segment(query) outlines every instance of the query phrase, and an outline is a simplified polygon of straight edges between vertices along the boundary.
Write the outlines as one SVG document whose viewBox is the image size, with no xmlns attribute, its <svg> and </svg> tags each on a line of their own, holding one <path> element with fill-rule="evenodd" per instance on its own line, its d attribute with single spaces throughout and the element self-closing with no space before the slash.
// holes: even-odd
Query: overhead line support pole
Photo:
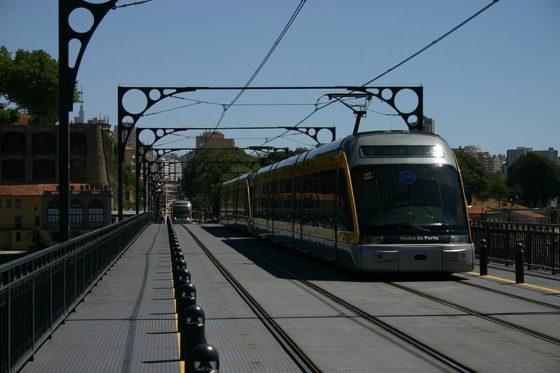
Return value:
<svg viewBox="0 0 560 373">
<path fill-rule="evenodd" d="M 109 10 L 113 9 L 117 0 L 110 0 L 103 3 L 94 4 L 83 0 L 59 0 L 58 24 L 59 42 L 59 57 L 58 62 L 59 84 L 59 148 L 59 242 L 66 242 L 70 237 L 69 201 L 70 197 L 70 164 L 69 159 L 70 145 L 69 114 L 73 109 L 73 96 L 78 70 L 87 45 L 95 30 Z M 93 17 L 93 22 L 89 30 L 82 32 L 77 32 L 70 26 L 69 19 L 71 13 L 78 8 L 88 10 Z M 72 40 L 79 40 L 79 50 L 72 64 L 69 58 L 69 45 Z"/>
</svg>

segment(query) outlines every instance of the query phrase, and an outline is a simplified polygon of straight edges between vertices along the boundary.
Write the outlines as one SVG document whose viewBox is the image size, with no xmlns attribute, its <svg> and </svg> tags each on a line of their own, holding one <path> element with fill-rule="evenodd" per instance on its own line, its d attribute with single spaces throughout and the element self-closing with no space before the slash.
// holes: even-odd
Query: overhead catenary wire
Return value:
<svg viewBox="0 0 560 373">
<path fill-rule="evenodd" d="M 456 31 L 475 18 L 500 1 L 501 0 L 492 0 L 492 2 L 488 4 L 484 7 L 444 34 L 427 45 L 403 60 L 392 67 L 363 84 L 362 86 L 366 86 L 382 77 L 416 57 L 442 40 Z"/>
<path fill-rule="evenodd" d="M 131 6 L 140 5 L 149 2 L 154 1 L 152 0 L 140 0 L 142 1 L 137 1 L 132 3 L 128 3 L 120 5 L 116 5 L 112 8 L 114 9 L 123 8 Z"/>
<path fill-rule="evenodd" d="M 398 63 L 384 72 L 378 75 L 361 85 L 363 87 L 368 85 L 384 76 L 413 59 L 442 40 L 456 31 L 500 1 L 501 0 L 492 0 L 492 2 L 488 4 L 460 23 L 456 26 L 413 54 Z M 321 110 L 333 103 L 338 101 L 334 100 L 320 107 L 315 107 L 313 111 L 297 123 L 295 127 L 300 125 L 320 110 Z M 267 141 L 263 145 L 273 140 L 283 137 L 287 132 Z"/>
<path fill-rule="evenodd" d="M 216 129 L 219 127 L 227 111 L 240 97 L 245 91 L 246 87 L 250 86 L 250 85 L 262 69 L 281 41 L 297 17 L 307 0 L 301 0 L 288 22 L 284 27 L 280 34 L 277 38 L 273 45 L 252 75 L 244 86 L 245 88 L 240 91 L 229 104 L 230 105 L 224 106 L 220 117 L 216 125 Z"/>
</svg>

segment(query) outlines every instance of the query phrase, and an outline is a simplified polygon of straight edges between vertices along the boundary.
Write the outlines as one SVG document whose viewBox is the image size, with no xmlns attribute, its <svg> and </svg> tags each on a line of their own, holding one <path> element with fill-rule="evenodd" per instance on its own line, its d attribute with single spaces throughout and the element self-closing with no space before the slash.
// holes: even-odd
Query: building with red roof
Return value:
<svg viewBox="0 0 560 373">
<path fill-rule="evenodd" d="M 10 250 L 31 251 L 41 248 L 36 238 L 38 230 L 46 233 L 50 238 L 51 243 L 56 242 L 56 233 L 59 228 L 59 201 L 58 184 L 21 184 L 17 185 L 0 185 L 0 250 Z M 86 233 L 103 226 L 111 224 L 111 194 L 108 188 L 87 184 L 71 184 L 70 207 L 70 225 L 71 237 Z"/>
</svg>

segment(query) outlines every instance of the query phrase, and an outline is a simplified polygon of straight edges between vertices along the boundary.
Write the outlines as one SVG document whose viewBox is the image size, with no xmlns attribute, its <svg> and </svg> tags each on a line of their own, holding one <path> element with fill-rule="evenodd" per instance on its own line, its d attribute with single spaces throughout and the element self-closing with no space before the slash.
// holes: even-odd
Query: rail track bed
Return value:
<svg viewBox="0 0 560 373">
<path fill-rule="evenodd" d="M 422 275 L 413 276 L 369 277 L 358 276 L 259 240 L 247 237 L 218 225 L 188 225 L 177 229 L 193 279 L 199 290 L 199 303 L 206 311 L 206 334 L 220 352 L 222 368 L 226 371 L 363 371 L 493 371 L 525 371 L 556 372 L 560 366 L 560 295 L 541 289 L 510 286 L 468 274 L 455 275 L 444 278 Z"/>
</svg>

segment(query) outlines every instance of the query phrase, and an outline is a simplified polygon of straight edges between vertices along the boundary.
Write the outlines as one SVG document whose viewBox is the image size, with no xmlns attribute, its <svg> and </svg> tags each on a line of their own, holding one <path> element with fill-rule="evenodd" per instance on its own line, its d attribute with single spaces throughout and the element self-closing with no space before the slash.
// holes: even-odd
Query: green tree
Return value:
<svg viewBox="0 0 560 373">
<path fill-rule="evenodd" d="M 195 151 L 186 164 L 183 171 L 183 190 L 186 194 L 193 204 L 193 211 L 204 209 L 206 216 L 218 214 L 221 188 L 222 183 L 228 180 L 244 173 L 256 170 L 260 167 L 258 159 L 247 154 L 240 149 L 236 148 L 224 150 L 203 150 Z"/>
<path fill-rule="evenodd" d="M 502 201 L 506 201 L 509 197 L 511 193 L 510 189 L 505 182 L 501 177 L 494 177 L 490 179 L 488 194 L 490 197 L 495 199 L 499 202 Z"/>
<path fill-rule="evenodd" d="M 488 192 L 490 183 L 488 174 L 483 165 L 474 157 L 462 151 L 454 151 L 455 154 L 458 161 L 462 176 L 467 200 L 468 204 L 472 204 L 472 196 L 480 196 L 484 197 Z"/>
<path fill-rule="evenodd" d="M 46 248 L 52 245 L 53 243 L 50 238 L 47 232 L 42 229 L 42 228 L 38 226 L 34 226 L 32 232 L 31 231 L 32 242 L 36 244 L 39 250 L 42 249 Z"/>
<path fill-rule="evenodd" d="M 13 56 L 5 46 L 0 46 L 0 96 L 4 99 L 30 114 L 32 123 L 42 125 L 54 125 L 58 118 L 58 62 L 46 52 L 42 50 L 27 51 L 19 48 Z M 74 101 L 77 101 L 77 91 L 74 87 Z"/>
<path fill-rule="evenodd" d="M 20 117 L 20 115 L 17 109 L 9 108 L 8 109 L 6 104 L 0 103 L 0 124 L 10 124 L 14 123 L 18 121 Z"/>
<path fill-rule="evenodd" d="M 529 152 L 516 160 L 508 170 L 507 184 L 512 188 L 517 187 L 521 193 L 520 197 L 525 205 L 533 207 L 540 207 L 545 205 L 549 200 L 559 196 L 560 192 L 560 167 L 553 161 L 539 154 L 533 152 Z"/>
</svg>

